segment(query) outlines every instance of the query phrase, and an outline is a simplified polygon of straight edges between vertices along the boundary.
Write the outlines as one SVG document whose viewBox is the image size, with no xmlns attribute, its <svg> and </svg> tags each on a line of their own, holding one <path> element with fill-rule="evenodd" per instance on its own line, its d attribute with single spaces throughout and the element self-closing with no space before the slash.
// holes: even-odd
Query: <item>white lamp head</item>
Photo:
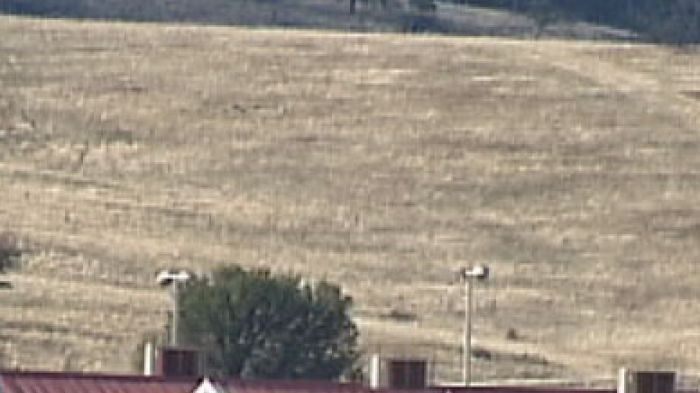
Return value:
<svg viewBox="0 0 700 393">
<path fill-rule="evenodd" d="M 156 276 L 156 282 L 161 286 L 168 286 L 174 283 L 184 283 L 188 281 L 193 278 L 193 275 L 189 272 L 185 270 L 177 270 L 177 271 L 166 269 L 158 272 Z"/>
<path fill-rule="evenodd" d="M 489 276 L 489 270 L 488 266 L 480 265 L 476 265 L 470 268 L 462 268 L 460 272 L 460 277 L 463 279 L 471 279 L 475 278 L 482 281 L 487 279 Z"/>
</svg>

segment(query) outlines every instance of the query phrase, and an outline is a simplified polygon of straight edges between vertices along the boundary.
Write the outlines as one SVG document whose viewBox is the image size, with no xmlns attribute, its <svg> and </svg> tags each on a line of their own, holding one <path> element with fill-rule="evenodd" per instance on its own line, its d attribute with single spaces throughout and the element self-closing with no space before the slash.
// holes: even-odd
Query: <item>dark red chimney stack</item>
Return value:
<svg viewBox="0 0 700 393">
<path fill-rule="evenodd" d="M 156 374 L 166 377 L 198 377 L 201 373 L 201 365 L 199 351 L 190 348 L 174 347 L 161 347 L 158 351 L 156 362 Z"/>
</svg>

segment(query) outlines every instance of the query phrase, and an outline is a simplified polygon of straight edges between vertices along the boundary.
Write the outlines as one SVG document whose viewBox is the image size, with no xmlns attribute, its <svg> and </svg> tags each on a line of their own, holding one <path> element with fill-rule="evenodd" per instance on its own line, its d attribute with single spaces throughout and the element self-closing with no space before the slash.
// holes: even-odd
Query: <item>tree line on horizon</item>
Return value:
<svg viewBox="0 0 700 393">
<path fill-rule="evenodd" d="M 700 0 L 500 0 L 407 0 L 407 4 L 416 11 L 427 14 L 434 12 L 438 7 L 440 1 L 501 9 L 529 16 L 538 26 L 538 34 L 547 26 L 560 22 L 574 22 L 581 21 L 628 30 L 636 34 L 642 41 L 680 45 L 700 43 Z M 95 3 L 82 0 L 2 0 L 0 4 L 0 12 L 46 16 L 89 18 L 108 18 L 113 17 L 125 20 L 189 20 L 188 15 L 170 15 L 168 9 L 151 9 L 155 7 L 135 7 L 123 6 L 118 2 Z M 347 4 L 348 18 L 354 14 L 358 3 L 377 3 L 380 9 L 387 9 L 388 0 L 325 0 L 334 3 L 341 2 Z M 227 0 L 233 3 L 263 4 L 270 5 L 280 0 Z M 194 12 L 197 7 L 206 7 L 190 0 L 181 0 L 182 5 L 188 5 L 185 12 Z M 432 31 L 429 25 L 424 31 Z"/>
<path fill-rule="evenodd" d="M 680 44 L 691 44 L 700 43 L 700 1 L 696 0 L 540 0 L 452 0 L 458 2 L 485 7 L 504 9 L 529 16 L 542 25 L 564 21 L 582 21 L 630 30 L 639 35 L 641 39 L 657 43 Z"/>
</svg>

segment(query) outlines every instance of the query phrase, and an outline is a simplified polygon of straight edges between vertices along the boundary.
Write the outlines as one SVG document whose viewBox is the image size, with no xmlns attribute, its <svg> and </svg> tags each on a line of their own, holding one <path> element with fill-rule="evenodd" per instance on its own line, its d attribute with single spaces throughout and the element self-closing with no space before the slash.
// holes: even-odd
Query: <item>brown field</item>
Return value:
<svg viewBox="0 0 700 393">
<path fill-rule="evenodd" d="M 476 289 L 475 344 L 492 355 L 475 363 L 477 380 L 524 378 L 591 379 L 612 376 L 618 366 L 677 368 L 690 375 L 700 369 L 700 206 L 700 54 L 697 50 L 626 44 L 390 35 L 359 35 L 301 31 L 56 21 L 0 17 L 0 230 L 15 231 L 30 249 L 22 270 L 8 275 L 16 288 L 0 293 L 0 324 L 6 366 L 128 372 L 132 350 L 142 333 L 162 328 L 168 298 L 151 280 L 157 268 L 175 266 L 204 270 L 225 263 L 259 266 L 342 282 L 356 300 L 355 312 L 367 348 L 428 355 L 438 361 L 440 378 L 456 379 L 461 316 L 460 290 L 453 273 L 465 264 L 486 263 L 492 267 L 493 279 Z M 517 340 L 505 338 L 509 327 L 517 330 Z"/>
</svg>

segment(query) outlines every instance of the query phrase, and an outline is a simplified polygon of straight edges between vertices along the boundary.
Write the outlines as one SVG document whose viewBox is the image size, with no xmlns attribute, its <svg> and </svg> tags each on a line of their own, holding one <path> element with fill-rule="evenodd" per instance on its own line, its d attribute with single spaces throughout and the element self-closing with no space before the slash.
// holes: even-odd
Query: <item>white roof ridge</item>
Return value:
<svg viewBox="0 0 700 393">
<path fill-rule="evenodd" d="M 227 389 L 222 386 L 222 385 L 211 381 L 210 377 L 205 376 L 202 380 L 198 386 L 192 393 L 232 393 Z"/>
</svg>

